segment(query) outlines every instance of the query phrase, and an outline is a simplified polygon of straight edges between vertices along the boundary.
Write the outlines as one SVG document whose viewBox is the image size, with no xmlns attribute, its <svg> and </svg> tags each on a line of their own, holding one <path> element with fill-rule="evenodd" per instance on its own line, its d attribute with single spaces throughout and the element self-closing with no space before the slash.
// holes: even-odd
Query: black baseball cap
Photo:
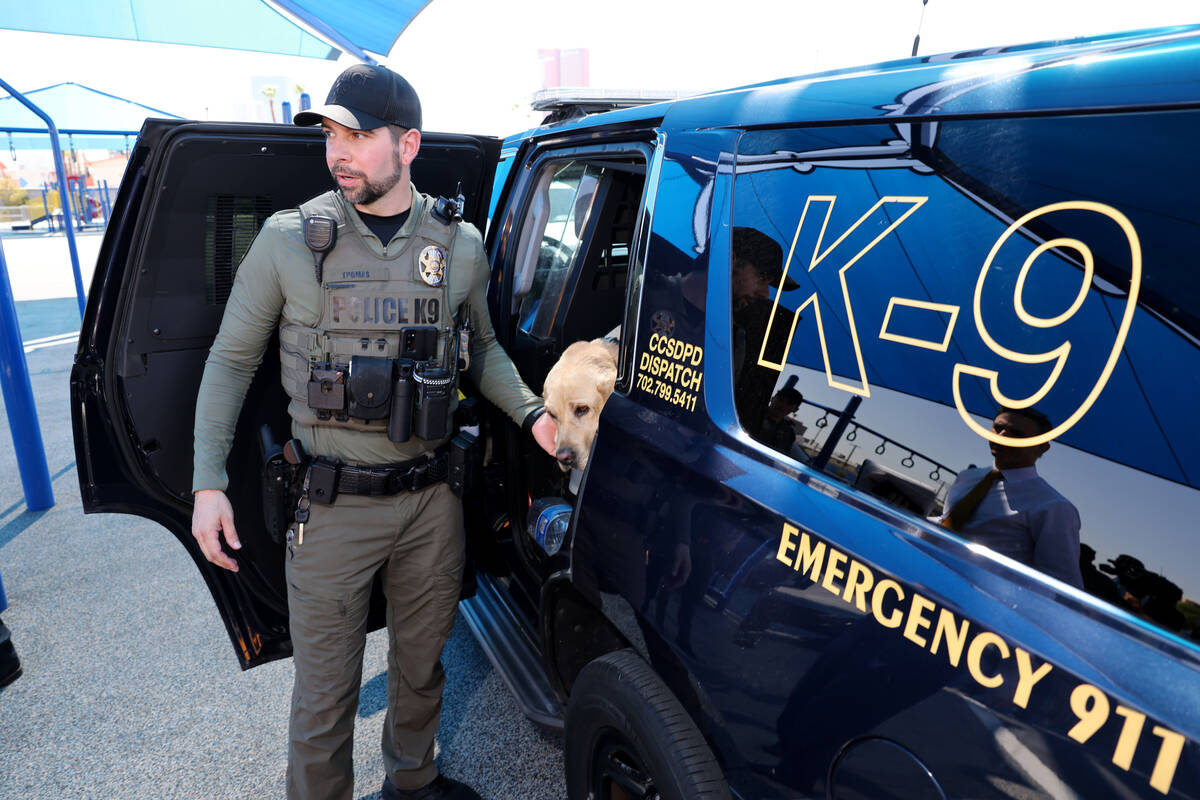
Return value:
<svg viewBox="0 0 1200 800">
<path fill-rule="evenodd" d="M 325 105 L 294 114 L 294 124 L 304 126 L 319 124 L 324 117 L 355 130 L 370 130 L 391 124 L 420 130 L 421 124 L 421 108 L 417 93 L 404 78 L 382 66 L 361 64 L 347 68 L 336 80 L 329 91 Z"/>
</svg>

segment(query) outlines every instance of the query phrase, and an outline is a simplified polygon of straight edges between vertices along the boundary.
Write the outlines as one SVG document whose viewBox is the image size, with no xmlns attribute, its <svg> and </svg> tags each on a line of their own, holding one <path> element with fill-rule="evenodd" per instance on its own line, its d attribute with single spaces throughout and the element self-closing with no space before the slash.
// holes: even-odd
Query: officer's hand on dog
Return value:
<svg viewBox="0 0 1200 800">
<path fill-rule="evenodd" d="M 556 448 L 557 426 L 554 420 L 549 413 L 542 413 L 531 426 L 531 433 L 537 442 L 550 456 L 556 456 Z"/>
<path fill-rule="evenodd" d="M 224 533 L 225 541 L 235 550 L 242 548 L 233 523 L 233 513 L 231 505 L 224 491 L 210 489 L 195 492 L 192 525 L 192 532 L 208 561 L 234 572 L 238 571 L 238 564 L 222 551 L 219 534 Z"/>
</svg>

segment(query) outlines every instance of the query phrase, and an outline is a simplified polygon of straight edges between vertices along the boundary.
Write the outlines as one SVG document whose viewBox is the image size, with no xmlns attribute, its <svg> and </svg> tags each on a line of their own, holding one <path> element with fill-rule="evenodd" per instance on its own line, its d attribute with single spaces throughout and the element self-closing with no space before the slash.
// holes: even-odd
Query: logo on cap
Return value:
<svg viewBox="0 0 1200 800">
<path fill-rule="evenodd" d="M 441 247 L 431 245 L 424 248 L 419 255 L 419 270 L 422 278 L 428 285 L 436 287 L 442 285 L 444 279 L 445 259 L 445 254 Z"/>
</svg>

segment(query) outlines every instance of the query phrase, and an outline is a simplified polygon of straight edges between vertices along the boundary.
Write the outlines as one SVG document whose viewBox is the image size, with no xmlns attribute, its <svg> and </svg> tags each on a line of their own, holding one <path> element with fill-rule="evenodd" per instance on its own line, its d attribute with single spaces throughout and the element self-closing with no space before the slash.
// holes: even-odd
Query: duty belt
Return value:
<svg viewBox="0 0 1200 800">
<path fill-rule="evenodd" d="M 339 493 L 379 496 L 393 495 L 403 491 L 418 491 L 446 479 L 448 472 L 447 446 L 443 445 L 430 457 L 423 457 L 399 464 L 380 466 L 352 466 L 320 457 L 315 460 L 311 467 L 312 500 L 316 502 L 331 503 Z M 333 486 L 337 486 L 335 491 L 328 491 Z"/>
</svg>

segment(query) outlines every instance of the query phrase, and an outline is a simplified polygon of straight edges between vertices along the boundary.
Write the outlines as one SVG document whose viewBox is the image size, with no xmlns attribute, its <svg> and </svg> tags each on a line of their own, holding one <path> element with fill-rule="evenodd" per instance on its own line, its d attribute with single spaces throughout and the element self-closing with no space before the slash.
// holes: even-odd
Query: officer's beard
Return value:
<svg viewBox="0 0 1200 800">
<path fill-rule="evenodd" d="M 357 188 L 351 189 L 338 187 L 346 201 L 353 205 L 369 206 L 381 198 L 397 185 L 403 176 L 403 167 L 399 154 L 395 153 L 393 162 L 394 172 L 387 177 L 378 181 L 370 181 L 364 173 L 344 168 L 330 171 L 336 184 L 338 175 L 360 178 L 360 182 Z"/>
</svg>

